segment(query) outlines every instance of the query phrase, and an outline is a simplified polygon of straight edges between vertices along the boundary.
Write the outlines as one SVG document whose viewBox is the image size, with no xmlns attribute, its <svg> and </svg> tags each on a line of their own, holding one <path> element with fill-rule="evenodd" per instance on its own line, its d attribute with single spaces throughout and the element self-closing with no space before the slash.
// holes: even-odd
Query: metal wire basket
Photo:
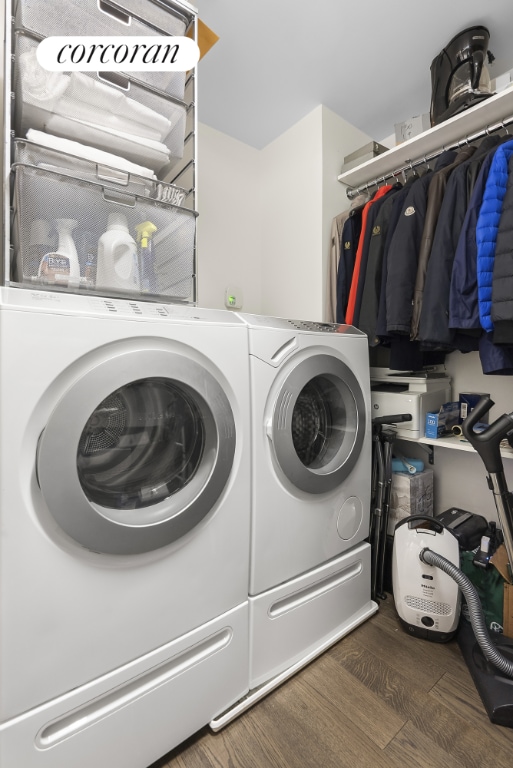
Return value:
<svg viewBox="0 0 513 768">
<path fill-rule="evenodd" d="M 159 35 L 180 36 L 185 34 L 189 22 L 176 6 L 170 3 L 165 5 L 147 0 L 116 0 L 115 5 L 105 0 L 68 0 L 64 3 L 47 3 L 40 0 L 18 0 L 15 4 L 15 26 L 16 30 L 25 29 L 43 37 L 54 36 L 155 36 Z M 133 72 L 133 79 L 150 85 L 172 96 L 184 100 L 185 72 L 162 72 Z"/>
<path fill-rule="evenodd" d="M 195 293 L 195 227 L 196 213 L 187 209 L 128 192 L 97 182 L 89 182 L 58 172 L 16 162 L 13 167 L 14 183 L 13 218 L 12 236 L 14 251 L 11 282 L 52 287 L 52 280 L 39 271 L 43 255 L 57 250 L 56 222 L 67 219 L 75 222 L 72 235 L 80 266 L 80 277 L 60 285 L 70 292 L 93 292 L 101 295 L 166 299 L 173 299 L 193 303 Z M 146 221 L 153 224 L 153 262 L 150 266 L 151 281 L 145 284 L 141 281 L 126 289 L 95 284 L 93 271 L 88 275 L 88 261 L 97 252 L 99 239 L 108 227 L 109 216 L 114 213 L 123 216 L 133 240 L 138 242 L 137 227 Z"/>
</svg>

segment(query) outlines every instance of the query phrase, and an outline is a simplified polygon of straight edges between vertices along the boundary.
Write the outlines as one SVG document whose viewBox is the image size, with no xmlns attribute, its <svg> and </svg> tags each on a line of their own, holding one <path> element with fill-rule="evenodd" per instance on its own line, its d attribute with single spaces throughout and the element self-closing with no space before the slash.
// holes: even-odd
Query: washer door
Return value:
<svg viewBox="0 0 513 768">
<path fill-rule="evenodd" d="M 365 435 L 366 417 L 364 396 L 358 381 L 347 365 L 336 357 L 324 354 L 317 354 L 298 363 L 286 378 L 275 401 L 269 435 L 273 442 L 276 459 L 281 469 L 290 482 L 299 489 L 314 494 L 329 492 L 339 487 L 353 468 L 359 456 Z"/>
<path fill-rule="evenodd" d="M 187 357 L 168 351 L 133 350 L 121 352 L 90 370 L 65 393 L 54 410 L 40 439 L 37 457 L 37 473 L 42 494 L 51 513 L 62 529 L 84 547 L 102 553 L 127 554 L 146 552 L 167 545 L 187 533 L 210 512 L 225 486 L 232 468 L 236 439 L 233 413 L 226 395 L 216 378 L 205 368 Z"/>
</svg>

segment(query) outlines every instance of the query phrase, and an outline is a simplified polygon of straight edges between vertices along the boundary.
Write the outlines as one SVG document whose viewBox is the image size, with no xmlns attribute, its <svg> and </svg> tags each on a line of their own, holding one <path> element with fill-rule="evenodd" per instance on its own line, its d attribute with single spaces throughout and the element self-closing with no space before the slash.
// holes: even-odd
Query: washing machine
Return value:
<svg viewBox="0 0 513 768">
<path fill-rule="evenodd" d="M 248 691 L 248 589 L 250 510 L 249 375 L 246 325 L 231 312 L 2 287 L 0 323 L 0 764 L 28 768 L 88 768 L 98 764 L 142 768 L 173 748 Z"/>
<path fill-rule="evenodd" d="M 250 688 L 256 687 L 338 638 L 376 611 L 377 605 L 370 599 L 370 547 L 368 543 L 371 483 L 371 431 L 368 347 L 365 334 L 349 326 L 240 314 L 248 327 L 251 393 L 252 455 L 252 495 L 250 581 Z"/>
</svg>

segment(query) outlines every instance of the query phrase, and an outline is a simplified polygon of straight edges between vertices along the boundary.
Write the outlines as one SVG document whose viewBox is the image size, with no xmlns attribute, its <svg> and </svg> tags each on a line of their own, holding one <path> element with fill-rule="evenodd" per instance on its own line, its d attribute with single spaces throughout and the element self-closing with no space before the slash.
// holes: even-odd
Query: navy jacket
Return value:
<svg viewBox="0 0 513 768">
<path fill-rule="evenodd" d="M 386 279 L 388 272 L 388 255 L 394 232 L 402 212 L 404 203 L 407 197 L 410 193 L 410 189 L 412 185 L 420 181 L 420 177 L 416 175 L 409 177 L 404 186 L 392 199 L 392 203 L 390 215 L 388 223 L 388 230 L 385 240 L 382 258 L 382 274 L 375 334 L 378 340 L 383 344 L 388 344 L 390 338 L 387 333 L 386 287 Z"/>
<path fill-rule="evenodd" d="M 419 251 L 423 233 L 427 206 L 427 196 L 433 173 L 429 171 L 411 187 L 404 202 L 402 211 L 395 228 L 388 253 L 386 286 L 386 326 L 388 335 L 399 334 L 410 335 L 413 296 L 418 266 Z M 435 172 L 439 171 L 452 163 L 457 156 L 453 150 L 442 153 L 436 160 Z"/>
<path fill-rule="evenodd" d="M 339 263 L 337 273 L 337 292 L 336 315 L 336 323 L 345 323 L 345 316 L 358 244 L 361 230 L 363 205 L 356 208 L 352 209 L 344 225 L 341 238 Z"/>
<path fill-rule="evenodd" d="M 493 149 L 484 159 L 469 202 L 456 248 L 450 283 L 449 310 L 449 327 L 453 329 L 466 330 L 481 330 L 479 315 L 477 284 L 477 257 L 476 226 L 489 171 L 495 153 Z"/>
<path fill-rule="evenodd" d="M 395 200 L 403 188 L 400 184 L 395 187 L 382 200 L 372 226 L 370 237 L 366 269 L 362 285 L 362 294 L 357 327 L 367 334 L 370 347 L 378 344 L 379 340 L 376 335 L 376 329 L 383 273 L 383 259 L 389 226 L 392 219 Z"/>
<path fill-rule="evenodd" d="M 427 266 L 418 337 L 424 347 L 452 350 L 455 348 L 455 335 L 449 326 L 449 302 L 451 274 L 459 237 L 469 202 L 472 180 L 487 155 L 500 141 L 500 137 L 487 137 L 475 152 L 473 156 L 454 169 L 448 181 L 440 209 L 434 234 L 430 257 Z M 477 349 L 477 341 L 473 348 Z"/>
</svg>

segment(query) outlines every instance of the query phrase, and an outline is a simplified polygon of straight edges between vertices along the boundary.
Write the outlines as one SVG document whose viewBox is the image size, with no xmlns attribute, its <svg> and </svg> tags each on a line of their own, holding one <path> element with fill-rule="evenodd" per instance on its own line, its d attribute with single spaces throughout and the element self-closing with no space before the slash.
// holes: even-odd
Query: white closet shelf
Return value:
<svg viewBox="0 0 513 768">
<path fill-rule="evenodd" d="M 470 443 L 458 436 L 451 436 L 433 439 L 424 437 L 416 438 L 403 437 L 398 435 L 396 439 L 415 443 L 463 451 L 472 452 L 478 455 Z M 513 459 L 513 448 L 501 448 L 500 454 L 504 458 Z"/>
<path fill-rule="evenodd" d="M 358 187 L 391 173 L 413 162 L 421 160 L 430 154 L 450 145 L 464 140 L 494 124 L 500 124 L 509 116 L 513 115 L 513 86 L 510 87 L 481 102 L 473 107 L 420 134 L 360 165 L 337 176 L 340 182 L 351 187 Z"/>
</svg>

